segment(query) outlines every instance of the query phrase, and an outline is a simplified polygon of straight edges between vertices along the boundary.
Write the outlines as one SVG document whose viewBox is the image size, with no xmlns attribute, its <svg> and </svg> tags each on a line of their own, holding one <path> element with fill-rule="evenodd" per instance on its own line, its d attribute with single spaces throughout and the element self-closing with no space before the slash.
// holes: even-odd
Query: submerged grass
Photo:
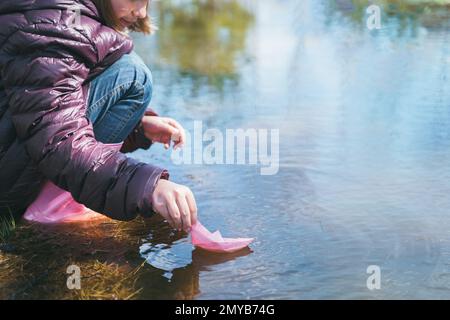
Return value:
<svg viewBox="0 0 450 320">
<path fill-rule="evenodd" d="M 6 212 L 0 213 L 0 244 L 6 242 L 8 238 L 9 238 L 16 228 L 15 218 L 14 217 L 11 211 L 7 208 L 8 212 Z"/>
<path fill-rule="evenodd" d="M 55 225 L 41 225 L 22 222 L 15 227 L 15 232 L 11 233 L 7 241 L 0 249 L 0 299 L 90 299 L 113 300 L 142 299 L 192 299 L 198 292 L 198 271 L 191 267 L 176 271 L 171 281 L 163 277 L 164 272 L 149 265 L 139 254 L 139 248 L 142 243 L 150 241 L 148 237 L 157 243 L 170 243 L 184 236 L 173 233 L 169 226 L 158 217 L 147 219 L 139 218 L 130 222 L 121 222 L 107 219 L 96 221 Z M 81 290 L 70 290 L 67 286 L 68 277 L 72 275 L 66 271 L 70 265 L 79 266 L 81 273 Z"/>
<path fill-rule="evenodd" d="M 139 253 L 139 247 L 144 242 L 151 242 L 169 244 L 184 236 L 175 232 L 158 216 L 148 219 L 139 218 L 129 222 L 121 222 L 108 219 L 79 223 L 73 223 L 54 225 L 44 225 L 22 222 L 15 226 L 15 231 L 11 233 L 6 243 L 0 247 L 0 299 L 79 299 L 86 300 L 171 299 L 191 299 L 199 293 L 199 272 L 194 265 L 174 271 L 171 281 L 163 276 L 165 272 L 146 263 Z M 71 289 L 67 287 L 68 277 L 73 275 L 66 270 L 71 264 L 80 267 L 81 289 Z"/>
<path fill-rule="evenodd" d="M 127 272 L 126 268 L 120 267 L 118 264 L 95 261 L 89 265 L 86 265 L 84 269 L 88 270 L 88 274 L 82 277 L 82 286 L 80 291 L 75 291 L 74 298 L 82 300 L 103 299 L 113 299 L 128 300 L 137 297 L 142 290 L 142 288 L 137 288 L 136 282 L 137 280 L 137 274 L 142 267 L 143 264 L 130 272 Z"/>
<path fill-rule="evenodd" d="M 130 234 L 130 223 L 119 222 L 106 219 L 99 222 L 90 222 L 81 224 L 51 225 L 46 226 L 23 223 L 16 228 L 16 232 L 9 234 L 8 243 L 4 243 L 4 247 L 0 248 L 0 299 L 134 299 L 142 289 L 135 286 L 139 271 L 143 266 L 143 261 L 138 256 L 136 244 L 139 243 L 137 235 L 144 236 L 146 230 L 142 226 L 142 221 L 133 222 L 132 230 L 140 230 L 134 234 Z M 67 268 L 71 265 L 77 265 L 81 271 L 81 290 L 70 290 L 67 286 Z M 133 261 L 129 261 L 129 256 L 134 256 Z"/>
</svg>

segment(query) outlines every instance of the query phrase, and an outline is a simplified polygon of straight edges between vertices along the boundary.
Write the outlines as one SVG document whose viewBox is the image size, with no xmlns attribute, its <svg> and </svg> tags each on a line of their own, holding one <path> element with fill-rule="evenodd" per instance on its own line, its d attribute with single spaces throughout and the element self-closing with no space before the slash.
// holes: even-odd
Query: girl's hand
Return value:
<svg viewBox="0 0 450 320">
<path fill-rule="evenodd" d="M 167 220 L 172 227 L 179 230 L 183 229 L 184 231 L 189 232 L 191 226 L 197 222 L 197 208 L 195 199 L 193 194 L 188 187 L 174 183 L 160 178 L 155 188 L 152 197 L 153 210 Z"/>
<path fill-rule="evenodd" d="M 144 116 L 142 120 L 142 124 L 144 132 L 146 137 L 154 142 L 158 142 L 163 144 L 166 149 L 170 148 L 171 141 L 175 141 L 174 150 L 181 148 L 184 144 L 186 139 L 185 132 L 183 128 L 178 122 L 173 119 L 164 117 L 152 116 Z"/>
</svg>

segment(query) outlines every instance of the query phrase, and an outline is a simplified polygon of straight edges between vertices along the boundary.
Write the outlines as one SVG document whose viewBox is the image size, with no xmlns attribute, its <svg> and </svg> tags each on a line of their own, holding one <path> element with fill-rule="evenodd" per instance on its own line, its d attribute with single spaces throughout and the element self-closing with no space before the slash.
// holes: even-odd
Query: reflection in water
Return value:
<svg viewBox="0 0 450 320">
<path fill-rule="evenodd" d="M 251 253 L 251 249 L 247 247 L 234 253 L 214 253 L 199 249 L 194 249 L 188 238 L 184 238 L 169 244 L 161 243 L 157 240 L 155 243 L 149 242 L 144 243 L 140 248 L 140 254 L 151 266 L 167 272 L 163 276 L 170 281 L 172 278 L 174 270 L 187 267 L 192 264 L 197 269 L 201 268 L 207 265 L 212 265 L 228 261 L 240 256 L 244 256 Z"/>
<path fill-rule="evenodd" d="M 236 60 L 245 47 L 247 32 L 252 22 L 252 15 L 248 12 L 236 1 L 218 1 L 212 0 L 202 1 L 198 0 L 178 2 L 169 0 L 160 2 L 158 45 L 159 53 L 164 62 L 174 65 L 179 71 L 188 73 L 192 75 L 198 74 L 204 76 L 231 77 L 236 75 Z"/>
<path fill-rule="evenodd" d="M 163 275 L 170 280 L 172 277 L 172 271 L 179 268 L 182 268 L 188 265 L 192 262 L 191 255 L 192 249 L 192 245 L 184 239 L 180 242 L 171 244 L 171 245 L 160 243 L 153 244 L 147 243 L 143 244 L 140 248 L 140 254 L 149 264 L 158 269 L 166 271 L 167 272 Z"/>
<path fill-rule="evenodd" d="M 448 28 L 449 24 L 449 18 L 448 9 L 438 1 L 386 0 L 374 0 L 369 3 L 378 5 L 382 8 L 383 18 L 388 20 L 386 22 L 396 24 L 401 34 L 409 28 L 416 29 L 423 27 L 431 29 L 439 29 L 444 30 Z M 332 11 L 336 9 L 343 12 L 347 16 L 351 17 L 354 22 L 366 24 L 367 15 L 366 12 L 368 5 L 368 0 L 337 0 L 335 1 L 328 1 Z"/>
</svg>

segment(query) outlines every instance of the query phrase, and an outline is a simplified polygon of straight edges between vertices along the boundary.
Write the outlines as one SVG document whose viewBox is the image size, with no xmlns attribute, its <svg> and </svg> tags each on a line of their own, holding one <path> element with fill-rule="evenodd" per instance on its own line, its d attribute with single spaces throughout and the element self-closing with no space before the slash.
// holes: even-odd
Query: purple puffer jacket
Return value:
<svg viewBox="0 0 450 320">
<path fill-rule="evenodd" d="M 169 178 L 166 170 L 127 157 L 122 153 L 141 148 L 148 149 L 152 143 L 138 130 L 134 130 L 125 143 L 120 153 L 113 146 L 95 141 L 92 125 L 86 116 L 86 101 L 90 81 L 125 54 L 131 52 L 133 45 L 130 38 L 107 27 L 94 3 L 89 0 L 0 0 L 0 215 L 7 210 L 21 214 L 37 195 L 44 180 L 48 179 L 63 189 L 70 191 L 75 200 L 96 211 L 118 220 L 131 220 L 139 214 L 146 216 L 153 214 L 151 196 L 159 178 Z M 81 13 L 81 20 L 77 20 L 77 13 Z"/>
</svg>

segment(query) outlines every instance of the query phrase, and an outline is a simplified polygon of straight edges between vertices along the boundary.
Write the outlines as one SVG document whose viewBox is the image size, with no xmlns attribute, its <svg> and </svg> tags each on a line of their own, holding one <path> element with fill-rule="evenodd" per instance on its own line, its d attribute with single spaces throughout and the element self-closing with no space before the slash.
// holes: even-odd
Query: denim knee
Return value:
<svg viewBox="0 0 450 320">
<path fill-rule="evenodd" d="M 129 54 L 124 55 L 121 62 L 127 64 L 120 69 L 123 73 L 124 69 L 131 73 L 133 77 L 135 86 L 140 87 L 137 89 L 143 90 L 143 104 L 144 110 L 149 105 L 152 98 L 153 90 L 153 79 L 152 74 L 150 70 L 140 57 L 134 51 Z"/>
<path fill-rule="evenodd" d="M 143 116 L 145 111 L 149 105 L 152 97 L 152 75 L 149 69 L 138 55 L 133 52 L 123 56 L 95 79 L 93 80 L 89 94 L 89 101 L 87 115 L 94 125 L 94 131 L 99 141 L 105 142 L 113 142 L 122 139 L 128 135 Z"/>
</svg>

